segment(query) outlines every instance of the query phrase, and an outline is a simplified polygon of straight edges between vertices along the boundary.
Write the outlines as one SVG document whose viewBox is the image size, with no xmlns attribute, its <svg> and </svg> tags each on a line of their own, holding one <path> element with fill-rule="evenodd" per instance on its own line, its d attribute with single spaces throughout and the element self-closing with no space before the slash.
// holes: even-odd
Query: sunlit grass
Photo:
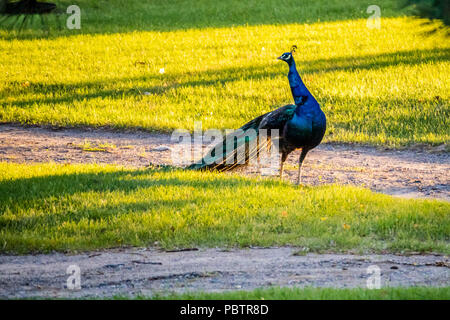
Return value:
<svg viewBox="0 0 450 320">
<path fill-rule="evenodd" d="M 274 59 L 295 44 L 299 47 L 296 60 L 304 81 L 321 104 L 328 118 L 328 128 L 325 141 L 371 143 L 395 146 L 416 143 L 440 144 L 449 142 L 450 45 L 448 39 L 438 34 L 425 37 L 424 32 L 430 28 L 411 18 L 382 18 L 381 29 L 368 29 L 365 19 L 328 21 L 366 16 L 364 4 L 350 4 L 307 2 L 305 12 L 312 12 L 296 22 L 291 12 L 296 5 L 288 1 L 276 14 L 272 19 L 265 16 L 264 6 L 274 6 L 273 2 L 262 0 L 260 14 L 249 15 L 247 20 L 239 5 L 234 6 L 235 14 L 225 14 L 225 7 L 216 9 L 223 13 L 211 19 L 211 24 L 201 24 L 203 18 L 182 20 L 172 4 L 155 3 L 159 11 L 141 25 L 135 21 L 130 24 L 141 31 L 147 25 L 150 31 L 104 34 L 95 33 L 116 31 L 106 13 L 100 14 L 101 2 L 94 12 L 86 9 L 85 29 L 79 35 L 71 36 L 65 31 L 48 39 L 0 40 L 0 122 L 13 122 L 62 126 L 106 126 L 118 128 L 136 128 L 169 132 L 177 128 L 193 129 L 194 121 L 202 121 L 203 128 L 236 128 L 256 116 L 292 101 L 286 74 L 288 66 Z M 120 11 L 121 5 L 108 6 L 109 15 L 118 19 L 117 25 L 124 30 L 126 16 Z M 265 19 L 269 23 L 283 22 L 288 24 L 241 26 L 230 27 L 234 22 L 253 21 L 256 25 Z M 325 22 L 303 23 L 321 17 L 324 5 L 330 10 Z M 393 13 L 393 1 L 386 1 L 383 12 Z M 129 8 L 131 17 L 139 13 L 136 2 Z M 202 1 L 194 6 L 207 6 Z M 170 21 L 182 21 L 172 26 Z"/>
<path fill-rule="evenodd" d="M 172 170 L 136 170 L 110 166 L 45 164 L 41 165 L 28 165 L 0 163 L 0 252 L 25 252 L 59 250 L 82 250 L 129 245 L 135 246 L 188 247 L 297 245 L 307 252 L 338 251 L 390 251 L 449 252 L 450 216 L 450 204 L 446 202 L 423 200 L 405 200 L 374 193 L 366 189 L 333 185 L 317 187 L 298 187 L 272 179 L 252 179 L 232 175 Z"/>
</svg>

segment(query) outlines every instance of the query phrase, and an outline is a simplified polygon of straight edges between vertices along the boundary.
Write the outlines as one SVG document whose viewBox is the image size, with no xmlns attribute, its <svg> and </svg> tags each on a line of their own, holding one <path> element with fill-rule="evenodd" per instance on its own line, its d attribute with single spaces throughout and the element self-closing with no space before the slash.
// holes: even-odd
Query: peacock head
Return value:
<svg viewBox="0 0 450 320">
<path fill-rule="evenodd" d="M 293 63 L 294 59 L 293 60 L 293 55 L 297 48 L 298 47 L 294 45 L 294 47 L 293 45 L 290 52 L 283 53 L 280 57 L 276 58 L 283 61 L 284 61 L 288 63 L 288 65 L 291 65 Z"/>
</svg>

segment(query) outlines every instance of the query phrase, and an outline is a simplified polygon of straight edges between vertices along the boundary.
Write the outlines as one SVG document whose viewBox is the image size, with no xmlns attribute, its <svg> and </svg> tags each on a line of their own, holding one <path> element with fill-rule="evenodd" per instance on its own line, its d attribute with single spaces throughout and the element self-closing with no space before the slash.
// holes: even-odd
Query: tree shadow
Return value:
<svg viewBox="0 0 450 320">
<path fill-rule="evenodd" d="M 2 36 L 3 39 L 18 39 L 52 38 L 82 34 L 91 34 L 118 33 L 138 31 L 169 31 L 206 28 L 215 28 L 239 26 L 270 25 L 301 23 L 309 23 L 355 19 L 367 19 L 369 15 L 366 11 L 371 1 L 354 1 L 351 5 L 339 0 L 330 0 L 325 3 L 315 0 L 306 0 L 300 1 L 294 0 L 272 1 L 251 0 L 247 1 L 233 0 L 212 1 L 204 0 L 188 0 L 166 1 L 161 0 L 141 1 L 100 0 L 96 1 L 78 0 L 76 4 L 81 8 L 82 25 L 80 30 L 71 30 L 65 29 L 61 31 L 55 30 L 57 25 L 53 26 L 52 31 L 48 34 L 37 28 L 20 33 L 8 33 Z M 401 16 L 405 11 L 392 4 L 393 0 L 378 0 L 377 4 L 383 8 L 383 17 Z M 74 3 L 68 0 L 54 0 L 63 10 Z M 62 20 L 69 16 L 64 14 Z"/>
</svg>

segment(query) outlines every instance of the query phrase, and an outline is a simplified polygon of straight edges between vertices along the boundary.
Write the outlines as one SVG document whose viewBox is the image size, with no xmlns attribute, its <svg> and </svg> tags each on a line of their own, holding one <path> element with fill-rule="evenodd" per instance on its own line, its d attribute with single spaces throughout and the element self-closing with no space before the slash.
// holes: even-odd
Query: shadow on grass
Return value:
<svg viewBox="0 0 450 320">
<path fill-rule="evenodd" d="M 0 92 L 0 96 L 17 95 L 23 94 L 52 95 L 56 97 L 26 99 L 11 103 L 14 107 L 26 108 L 34 104 L 55 104 L 103 98 L 109 98 L 120 99 L 128 96 L 143 97 L 143 92 L 158 95 L 164 95 L 170 90 L 187 87 L 200 87 L 221 86 L 230 82 L 253 79 L 254 80 L 278 77 L 284 77 L 285 71 L 284 64 L 271 64 L 263 66 L 240 68 L 228 68 L 209 70 L 196 73 L 180 73 L 163 75 L 155 74 L 149 74 L 135 77 L 107 79 L 99 81 L 70 84 L 55 83 L 55 84 L 33 83 L 27 88 L 23 88 L 19 82 L 11 82 Z M 339 71 L 351 72 L 361 70 L 373 70 L 400 65 L 413 65 L 450 60 L 450 50 L 445 48 L 403 51 L 392 53 L 372 55 L 357 57 L 343 57 L 327 59 L 321 59 L 305 61 L 299 60 L 297 64 L 302 75 L 306 76 L 323 73 Z M 105 89 L 105 87 L 115 86 L 121 88 L 134 81 L 163 82 L 167 84 L 146 87 L 123 89 Z M 200 80 L 189 80 L 194 77 Z"/>
<path fill-rule="evenodd" d="M 110 192 L 119 191 L 127 193 L 131 193 L 141 188 L 153 187 L 174 186 L 180 187 L 187 186 L 194 188 L 207 189 L 242 187 L 249 186 L 255 184 L 251 180 L 243 179 L 238 177 L 234 178 L 223 175 L 216 175 L 213 180 L 185 179 L 184 180 L 173 177 L 155 176 L 161 172 L 181 171 L 184 169 L 177 169 L 167 166 L 166 168 L 160 169 L 126 169 L 118 171 L 108 172 L 76 173 L 52 175 L 28 178 L 22 178 L 11 180 L 0 181 L 0 204 L 8 199 L 13 199 L 15 203 L 55 197 L 64 197 L 79 193 L 94 192 Z M 273 184 L 274 182 L 268 181 L 264 181 L 260 183 L 266 183 Z M 148 176 L 148 178 L 139 178 L 142 176 Z"/>
<path fill-rule="evenodd" d="M 354 19 L 366 19 L 369 15 L 366 11 L 371 2 L 367 0 L 353 0 L 349 1 L 333 0 L 324 1 L 310 0 L 286 0 L 282 1 L 270 0 L 251 0 L 247 1 L 235 0 L 224 0 L 220 1 L 198 0 L 194 1 L 188 0 L 167 1 L 161 0 L 146 1 L 132 0 L 125 1 L 117 0 L 103 0 L 97 1 L 79 0 L 75 3 L 81 8 L 82 25 L 80 30 L 70 30 L 66 29 L 59 31 L 55 28 L 57 24 L 52 26 L 50 34 L 46 34 L 39 28 L 39 24 L 21 33 L 7 33 L 1 38 L 6 39 L 14 39 L 51 38 L 81 34 L 111 33 L 141 31 L 170 31 L 196 28 L 215 28 L 237 26 L 304 23 L 308 23 Z M 383 8 L 383 17 L 390 17 L 402 15 L 405 11 L 400 9 L 395 0 L 378 0 L 377 5 Z M 62 10 L 73 4 L 72 0 L 54 0 Z M 64 14 L 61 19 L 64 23 L 68 16 Z M 3 25 L 2 30 L 7 29 Z"/>
<path fill-rule="evenodd" d="M 222 175 L 218 175 L 211 179 L 181 179 L 163 175 L 159 177 L 158 173 L 180 170 L 167 167 L 163 169 L 132 170 L 128 169 L 114 172 L 61 174 L 11 180 L 0 181 L 0 212 L 6 212 L 8 207 L 14 207 L 14 211 L 26 210 L 39 207 L 44 212 L 51 212 L 52 208 L 46 208 L 47 205 L 51 206 L 55 199 L 61 199 L 78 194 L 94 192 L 98 194 L 116 192 L 119 197 L 136 192 L 140 189 L 166 187 L 188 187 L 194 190 L 219 190 L 223 188 L 243 188 L 256 184 L 250 180 Z M 32 226 L 44 225 L 48 227 L 60 225 L 64 221 L 78 222 L 83 219 L 88 219 L 94 221 L 124 214 L 144 212 L 150 208 L 167 207 L 180 209 L 202 200 L 197 197 L 187 200 L 184 195 L 183 198 L 174 197 L 170 200 L 164 199 L 150 199 L 146 201 L 129 202 L 121 201 L 117 204 L 105 204 L 94 203 L 86 206 L 82 204 L 74 211 L 69 207 L 63 209 L 55 214 L 31 215 L 17 219 L 3 218 L 0 213 L 0 229 L 28 230 Z M 278 181 L 265 180 L 257 183 L 269 185 L 278 184 Z"/>
</svg>

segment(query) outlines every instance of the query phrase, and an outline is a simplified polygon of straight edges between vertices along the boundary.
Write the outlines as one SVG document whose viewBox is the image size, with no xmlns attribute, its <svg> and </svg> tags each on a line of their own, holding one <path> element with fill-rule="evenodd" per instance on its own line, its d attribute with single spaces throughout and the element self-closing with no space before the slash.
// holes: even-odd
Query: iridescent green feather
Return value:
<svg viewBox="0 0 450 320">
<path fill-rule="evenodd" d="M 246 165 L 249 161 L 257 156 L 261 148 L 270 146 L 271 140 L 264 141 L 260 141 L 260 129 L 266 129 L 268 138 L 270 138 L 270 129 L 278 129 L 280 134 L 284 127 L 285 123 L 293 117 L 296 105 L 287 105 L 262 115 L 250 121 L 235 131 L 229 134 L 219 143 L 207 152 L 205 156 L 199 161 L 187 167 L 186 169 L 193 170 L 212 170 L 225 171 L 234 169 Z M 238 163 L 239 155 L 246 158 L 242 163 Z M 253 129 L 255 134 L 249 135 L 249 131 Z M 230 139 L 234 139 L 234 144 L 231 148 L 230 145 L 233 141 Z M 221 151 L 216 153 L 216 149 Z"/>
</svg>

